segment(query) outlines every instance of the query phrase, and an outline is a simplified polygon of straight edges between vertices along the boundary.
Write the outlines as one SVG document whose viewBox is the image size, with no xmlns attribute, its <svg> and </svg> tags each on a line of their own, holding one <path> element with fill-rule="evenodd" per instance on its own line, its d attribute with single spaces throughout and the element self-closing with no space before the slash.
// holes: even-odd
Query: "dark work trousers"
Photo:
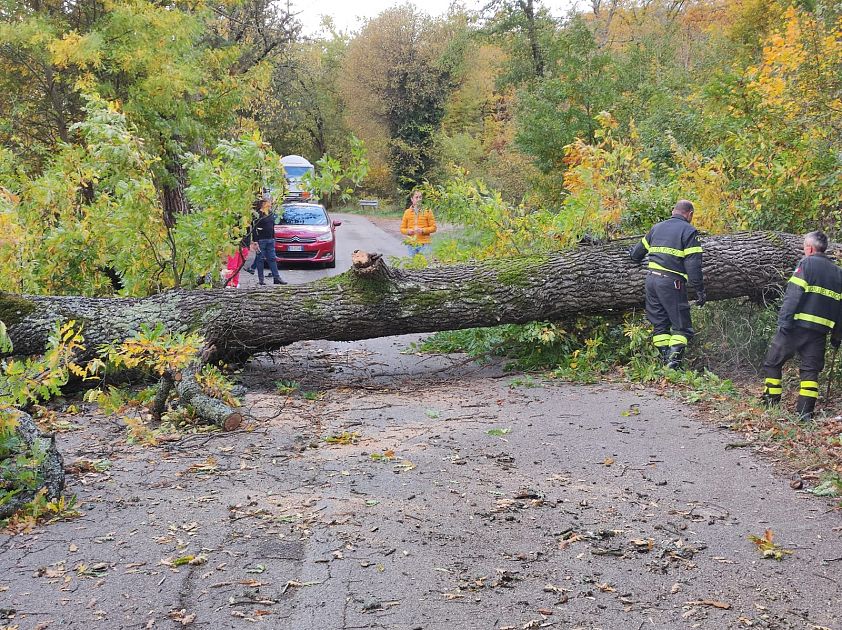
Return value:
<svg viewBox="0 0 842 630">
<path fill-rule="evenodd" d="M 773 339 L 768 350 L 763 366 L 764 376 L 768 379 L 777 379 L 780 383 L 783 365 L 797 353 L 800 357 L 800 376 L 802 382 L 814 382 L 818 380 L 818 376 L 824 367 L 826 342 L 826 332 L 801 327 L 796 325 L 789 331 L 778 330 Z"/>
<path fill-rule="evenodd" d="M 646 278 L 645 309 L 647 318 L 653 326 L 653 342 L 656 347 L 685 346 L 694 335 L 692 327 L 686 284 L 684 279 L 674 275 L 650 270 Z"/>
</svg>

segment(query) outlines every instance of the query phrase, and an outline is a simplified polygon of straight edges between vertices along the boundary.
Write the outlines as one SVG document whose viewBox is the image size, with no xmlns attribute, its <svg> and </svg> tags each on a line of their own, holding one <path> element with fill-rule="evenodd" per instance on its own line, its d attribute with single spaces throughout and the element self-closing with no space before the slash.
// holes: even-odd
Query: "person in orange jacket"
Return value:
<svg viewBox="0 0 842 630">
<path fill-rule="evenodd" d="M 408 237 L 403 242 L 407 246 L 408 254 L 411 258 L 420 253 L 427 258 L 431 252 L 431 236 L 437 229 L 434 215 L 430 209 L 421 207 L 422 195 L 421 191 L 415 189 L 411 196 L 411 205 L 404 213 L 401 225 L 401 232 Z"/>
</svg>

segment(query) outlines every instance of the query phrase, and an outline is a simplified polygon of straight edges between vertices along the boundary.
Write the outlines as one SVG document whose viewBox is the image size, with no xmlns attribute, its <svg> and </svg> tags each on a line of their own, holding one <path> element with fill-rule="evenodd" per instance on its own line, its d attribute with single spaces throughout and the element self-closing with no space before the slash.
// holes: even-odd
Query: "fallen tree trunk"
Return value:
<svg viewBox="0 0 842 630">
<path fill-rule="evenodd" d="M 81 322 L 89 352 L 102 344 L 122 341 L 136 333 L 142 324 L 161 323 L 173 332 L 202 331 L 206 344 L 216 346 L 219 358 L 245 358 L 258 352 L 274 350 L 297 341 L 314 339 L 353 340 L 393 335 L 561 319 L 575 315 L 624 311 L 642 306 L 645 269 L 631 263 L 627 242 L 581 248 L 545 256 L 509 258 L 411 271 L 388 268 L 378 255 L 357 254 L 350 272 L 304 285 L 248 290 L 173 291 L 143 299 L 0 295 L 0 320 L 5 321 L 17 355 L 41 353 L 56 319 Z M 708 300 L 758 295 L 784 283 L 801 256 L 802 237 L 783 233 L 755 232 L 705 238 L 704 268 Z"/>
</svg>

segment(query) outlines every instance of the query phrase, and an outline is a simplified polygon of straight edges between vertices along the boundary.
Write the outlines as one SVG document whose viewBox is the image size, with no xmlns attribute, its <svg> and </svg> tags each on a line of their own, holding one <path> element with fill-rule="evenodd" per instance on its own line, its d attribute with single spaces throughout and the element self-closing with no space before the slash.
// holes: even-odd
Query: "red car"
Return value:
<svg viewBox="0 0 842 630">
<path fill-rule="evenodd" d="M 284 203 L 276 214 L 275 236 L 276 240 L 276 253 L 278 262 L 300 262 L 317 263 L 330 268 L 336 267 L 335 248 L 335 229 L 342 222 L 332 220 L 324 207 L 319 203 Z"/>
</svg>

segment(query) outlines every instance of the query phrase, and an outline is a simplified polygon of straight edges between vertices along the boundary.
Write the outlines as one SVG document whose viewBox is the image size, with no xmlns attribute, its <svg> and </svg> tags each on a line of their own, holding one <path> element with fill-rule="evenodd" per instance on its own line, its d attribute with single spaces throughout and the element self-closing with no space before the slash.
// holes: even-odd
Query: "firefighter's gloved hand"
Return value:
<svg viewBox="0 0 842 630">
<path fill-rule="evenodd" d="M 697 291 L 697 296 L 695 302 L 696 306 L 703 306 L 706 302 L 706 294 L 704 290 L 700 291 Z"/>
<path fill-rule="evenodd" d="M 831 346 L 835 349 L 839 349 L 842 344 L 842 339 L 835 339 L 831 338 L 831 342 L 830 340 Z"/>
</svg>

